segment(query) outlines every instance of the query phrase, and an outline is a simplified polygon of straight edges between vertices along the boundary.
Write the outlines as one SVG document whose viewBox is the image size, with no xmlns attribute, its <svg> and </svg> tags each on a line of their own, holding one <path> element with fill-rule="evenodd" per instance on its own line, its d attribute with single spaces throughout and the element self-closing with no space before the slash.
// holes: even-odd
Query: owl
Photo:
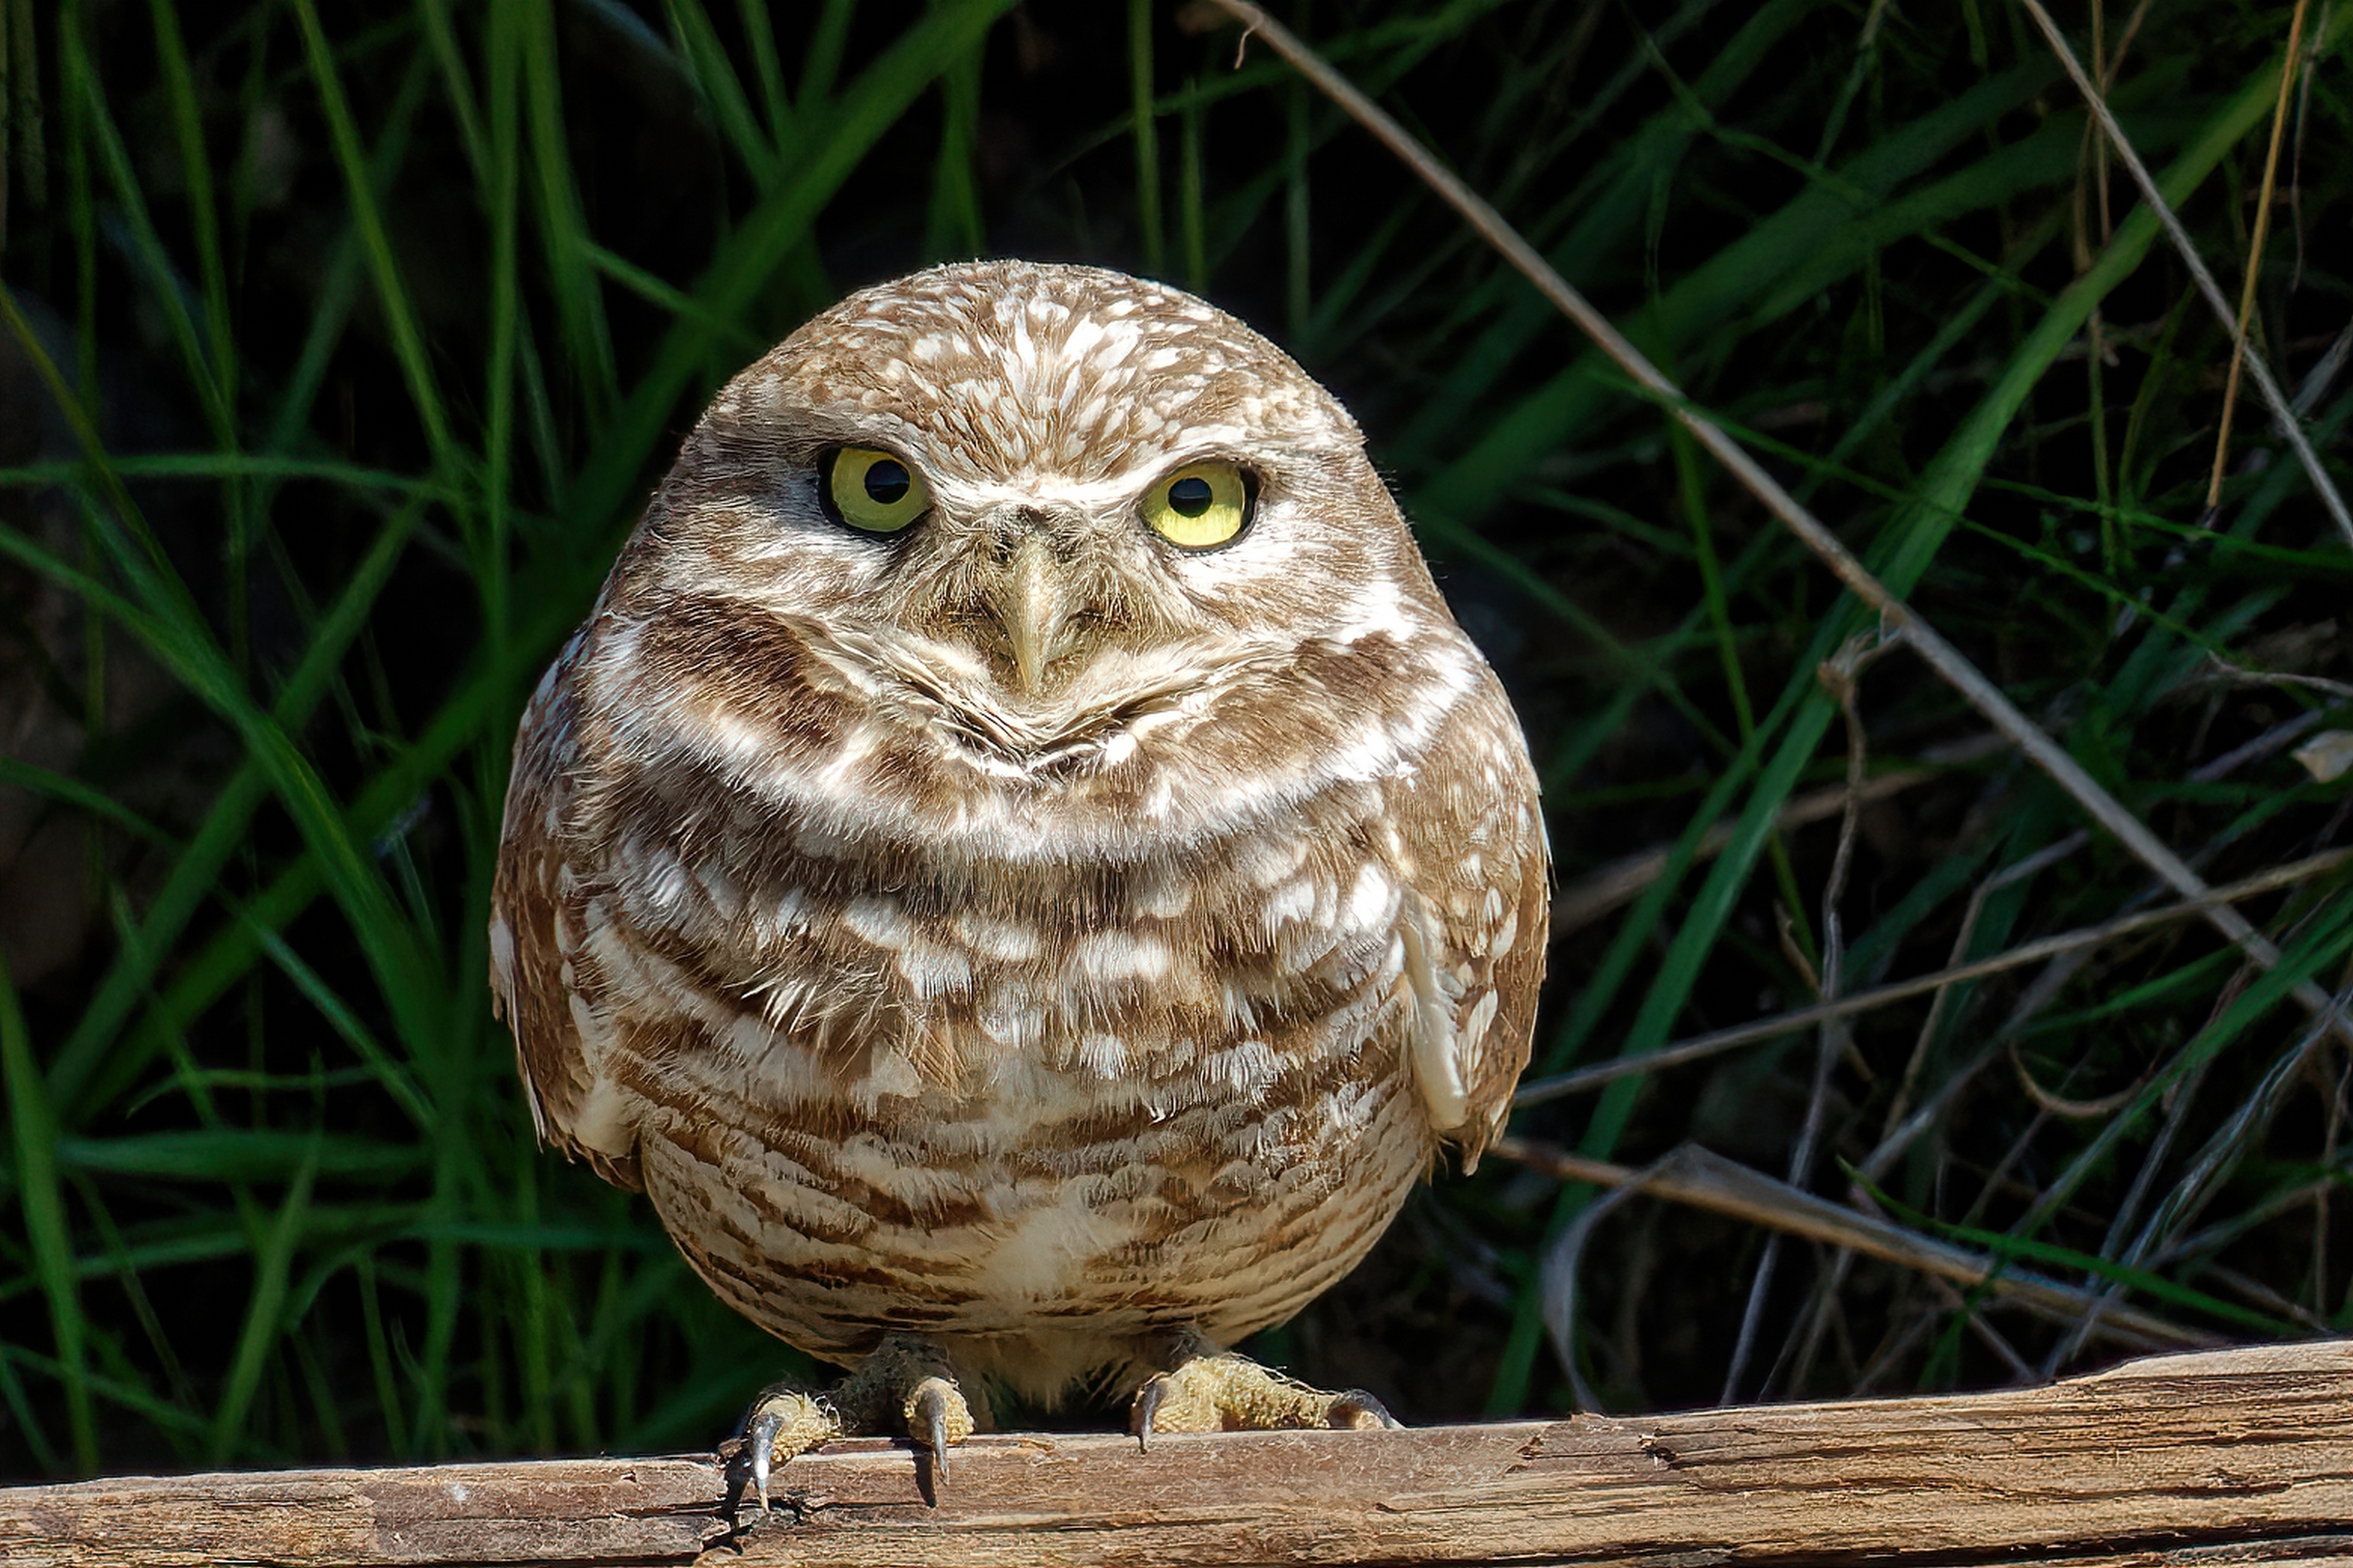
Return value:
<svg viewBox="0 0 2353 1568">
<path fill-rule="evenodd" d="M 771 1387 L 749 1417 L 751 1467 L 765 1502 L 770 1467 L 842 1433 L 896 1433 L 946 1457 L 1002 1394 L 1126 1394 L 1134 1432 L 1394 1424 L 1369 1394 L 1308 1389 L 1225 1348 L 1292 1315 L 1356 1265 L 1450 1146 L 1467 1170 L 1500 1129 L 1529 1047 L 1546 925 L 1547 856 L 1532 765 L 1504 689 L 1447 609 L 1347 411 L 1268 340 L 1193 296 L 1104 269 L 1001 261 L 942 267 L 853 294 L 730 382 L 691 432 L 582 626 L 536 689 L 518 734 L 494 890 L 491 973 L 541 1138 L 649 1198 L 685 1259 L 726 1303 L 810 1356 L 855 1369 L 832 1391 Z"/>
</svg>

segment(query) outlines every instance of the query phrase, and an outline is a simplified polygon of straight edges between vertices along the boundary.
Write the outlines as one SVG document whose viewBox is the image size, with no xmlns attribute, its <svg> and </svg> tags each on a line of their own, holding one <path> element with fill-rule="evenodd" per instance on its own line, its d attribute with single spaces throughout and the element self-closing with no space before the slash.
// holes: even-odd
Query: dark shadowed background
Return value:
<svg viewBox="0 0 2353 1568">
<path fill-rule="evenodd" d="M 0 1 L 0 1473 L 709 1446 L 763 1382 L 814 1370 L 715 1304 L 637 1201 L 538 1152 L 483 983 L 488 872 L 517 712 L 712 387 L 840 291 L 940 258 L 992 253 L 1092 261 L 1181 282 L 1268 331 L 1354 408 L 1465 623 L 1511 686 L 1544 775 L 1563 908 L 1533 1075 L 1631 1054 L 1816 1002 L 1835 912 L 1852 994 L 2175 900 L 1905 649 L 1871 662 L 1852 705 L 1871 795 L 1843 826 L 1850 729 L 1816 670 L 1871 622 L 1793 540 L 1377 144 L 1207 5 L 1080 0 Z M 2340 846 L 2353 805 L 2353 553 L 2247 384 L 2210 510 L 2232 347 L 2017 0 L 1294 0 L 1281 14 L 1485 195 L 2137 816 L 2218 884 Z M 1566 1331 L 1589 1395 L 1610 1409 L 2029 1382 L 2166 1342 L 2331 1332 L 2348 1322 L 2347 1051 L 2290 992 L 2353 979 L 2353 879 L 2326 861 L 2240 906 L 2285 955 L 2266 968 L 2189 917 L 1527 1109 L 1520 1134 L 1639 1166 L 1687 1142 L 2144 1315 L 2139 1330 L 1825 1249 L 1659 1196 L 1614 1203 L 1504 1157 L 1436 1179 L 1346 1284 L 1250 1349 L 1324 1385 L 1364 1384 L 1412 1422 L 1565 1408 L 1574 1395 L 1546 1324 Z M 2234 302 L 2263 229 L 2250 326 L 2340 487 L 2353 404 L 2350 8 L 2274 0 L 2065 0 L 2059 15 Z"/>
</svg>

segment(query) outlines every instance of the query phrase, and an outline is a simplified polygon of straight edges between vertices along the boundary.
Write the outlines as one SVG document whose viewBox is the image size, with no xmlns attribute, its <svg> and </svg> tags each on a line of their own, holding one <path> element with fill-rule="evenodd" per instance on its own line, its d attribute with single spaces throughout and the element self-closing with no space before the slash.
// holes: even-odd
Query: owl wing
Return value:
<svg viewBox="0 0 2353 1568">
<path fill-rule="evenodd" d="M 1416 1016 L 1409 1047 L 1413 1072 L 1434 1129 L 1461 1147 L 1466 1172 L 1503 1129 L 1515 1082 L 1529 1058 L 1548 926 L 1549 857 L 1533 768 L 1510 703 L 1491 676 L 1481 691 L 1442 727 L 1411 775 L 1398 781 L 1394 816 L 1411 871 L 1399 922 Z"/>
<path fill-rule="evenodd" d="M 634 1154 L 614 1155 L 581 1143 L 571 1131 L 596 1081 L 575 1017 L 572 989 L 565 978 L 575 960 L 576 931 L 565 910 L 571 873 L 564 850 L 563 825 L 570 805 L 579 752 L 573 672 L 588 637 L 585 627 L 569 641 L 540 683 L 519 727 L 493 889 L 490 950 L 493 1008 L 507 1024 L 515 1040 L 517 1064 L 540 1142 L 587 1160 L 605 1179 L 635 1191 L 641 1186 Z"/>
</svg>

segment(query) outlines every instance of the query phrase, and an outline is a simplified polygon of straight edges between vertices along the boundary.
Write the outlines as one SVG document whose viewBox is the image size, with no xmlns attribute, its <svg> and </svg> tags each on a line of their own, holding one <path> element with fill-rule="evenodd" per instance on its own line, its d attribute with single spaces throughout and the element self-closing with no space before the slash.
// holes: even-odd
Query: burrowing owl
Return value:
<svg viewBox="0 0 2353 1568">
<path fill-rule="evenodd" d="M 1496 679 L 1451 616 L 1345 408 L 1263 337 L 1189 295 L 1103 269 L 997 262 L 938 268 L 847 298 L 732 381 L 694 429 L 583 626 L 540 685 L 519 732 L 495 892 L 491 973 L 542 1136 L 649 1198 L 684 1256 L 727 1303 L 813 1356 L 865 1366 L 828 1401 L 775 1389 L 757 1406 L 755 1468 L 849 1428 L 908 1431 L 944 1458 L 997 1384 L 1035 1398 L 1133 1376 L 1136 1432 L 1388 1420 L 1369 1396 L 1317 1394 L 1219 1351 L 1293 1313 L 1360 1260 L 1448 1142 L 1469 1165 L 1497 1131 L 1528 1048 L 1546 929 L 1547 858 L 1526 748 Z"/>
</svg>

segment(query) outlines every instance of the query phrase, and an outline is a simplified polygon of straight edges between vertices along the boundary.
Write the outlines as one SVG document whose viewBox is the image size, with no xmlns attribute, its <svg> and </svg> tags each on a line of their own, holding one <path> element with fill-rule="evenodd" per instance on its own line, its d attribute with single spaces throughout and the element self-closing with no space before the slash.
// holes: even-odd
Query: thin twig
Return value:
<svg viewBox="0 0 2353 1568">
<path fill-rule="evenodd" d="M 2059 1321 L 2073 1321 L 2090 1305 L 2091 1294 L 1985 1254 L 1970 1251 L 1797 1189 L 1697 1145 L 1684 1144 L 1650 1168 L 1641 1170 L 1587 1157 L 1539 1142 L 1508 1136 L 1492 1144 L 1490 1152 L 1561 1179 L 1617 1190 L 1634 1184 L 1646 1195 L 1693 1206 L 1785 1234 L 1842 1247 L 1970 1288 L 1981 1288 Z M 2151 1345 L 2220 1344 L 2220 1337 L 2128 1307 L 2110 1307 L 2102 1315 L 2101 1327 Z"/>
<path fill-rule="evenodd" d="M 1820 1000 L 1834 1002 L 1842 990 L 1845 947 L 1841 910 L 1860 826 L 1867 736 L 1858 708 L 1862 670 L 1887 647 L 1885 643 L 1860 637 L 1850 640 L 1834 658 L 1822 664 L 1817 677 L 1839 701 L 1847 736 L 1847 805 L 1823 899 L 1823 964 Z M 1757 1399 L 1764 1400 L 1794 1353 L 1809 1368 L 1821 1332 L 1825 1330 L 1853 1255 L 1842 1247 L 1817 1270 L 1810 1308 L 1801 1315 L 1757 1389 Z M 1853 1051 L 1851 1026 L 1842 1018 L 1822 1023 L 1807 1115 L 1790 1166 L 1790 1184 L 1802 1189 L 1809 1185 L 1815 1146 L 1825 1121 L 1831 1070 L 1840 1053 Z M 1768 1246 L 1746 1308 L 1741 1335 L 1722 1403 L 1730 1404 L 1765 1300 L 1776 1249 Z"/>
<path fill-rule="evenodd" d="M 1611 1059 L 1522 1084 L 1514 1097 L 1514 1109 L 1523 1109 L 1596 1088 L 1620 1078 L 1683 1065 L 1758 1041 L 1800 1031 L 1831 1018 L 1864 1012 L 1928 992 L 2099 945 L 2125 934 L 2208 911 L 2215 906 L 2252 898 L 2334 869 L 2353 858 L 2353 847 L 2326 851 L 2207 891 L 2199 898 L 2134 913 L 2032 942 L 1996 955 L 1674 1043 L 1641 1056 Z"/>
<path fill-rule="evenodd" d="M 2118 1258 L 2126 1267 L 2139 1267 L 2174 1232 L 2196 1219 L 2232 1170 L 2264 1134 L 2308 1062 L 2326 1045 L 2327 1030 L 2317 1020 L 2273 1067 L 2231 1117 L 2212 1135 L 2126 1248 L 2118 1254 L 2118 1245 L 2191 1099 L 2188 1082 L 2175 1095 L 2165 1123 L 2143 1160 L 2142 1173 L 2113 1222 L 2101 1256 Z M 2045 1376 L 2052 1375 L 2079 1352 L 2098 1314 L 2121 1290 L 2110 1284 L 2099 1291 L 2097 1302 L 2053 1350 L 2044 1364 Z M 2339 998 L 2339 1006 L 2353 1001 L 2350 995 Z"/>
<path fill-rule="evenodd" d="M 2253 670 L 2232 664 L 2211 652 L 2206 660 L 2210 678 L 2239 687 L 2294 687 L 2323 692 L 2341 702 L 2353 699 L 2353 684 L 2306 675 Z"/>
<path fill-rule="evenodd" d="M 1630 1173 L 1630 1179 L 1583 1207 L 1546 1249 L 1540 1268 L 1540 1297 L 1545 1323 L 1558 1360 L 1570 1380 L 1572 1399 L 1577 1408 L 1599 1411 L 1600 1402 L 1585 1381 L 1576 1352 L 1576 1335 L 1582 1260 L 1588 1240 L 1602 1220 L 1643 1193 L 1648 1173 Z"/>
<path fill-rule="evenodd" d="M 2020 0 L 2037 24 L 2090 108 L 2205 298 L 2236 343 L 2245 341 L 2236 329 L 2236 316 L 2179 218 L 2116 121 L 2103 95 L 2093 83 L 2040 0 Z M 2280 432 L 2288 442 L 2348 543 L 2353 545 L 2353 515 L 2310 444 L 2263 354 L 2250 347 L 2245 361 Z M 1217 0 L 1229 8 L 1231 0 Z"/>
<path fill-rule="evenodd" d="M 1976 1077 L 2001 1055 L 2010 1038 L 2051 1005 L 2087 960 L 2091 950 L 2088 946 L 2054 957 L 2026 987 L 1991 1038 L 1946 1079 L 1901 1125 L 1888 1134 L 1857 1168 L 1862 1179 L 1878 1183 L 1915 1140 L 1924 1135 Z"/>
<path fill-rule="evenodd" d="M 2209 514 L 2219 509 L 2225 477 L 2231 433 L 2255 306 L 2261 267 L 2276 188 L 2276 176 L 2283 139 L 2309 1 L 2295 0 L 2263 171 L 2259 201 L 2235 325 L 2232 355 L 2229 365 L 2206 505 Z"/>
<path fill-rule="evenodd" d="M 1551 939 L 1559 940 L 1632 900 L 1662 875 L 1672 859 L 1673 846 L 1664 845 L 1615 859 L 1591 871 L 1558 893 L 1552 903 Z M 1947 770 L 1978 761 L 2009 749 L 2004 737 L 1988 731 L 1929 749 L 1920 756 L 1924 765 L 1882 774 L 1865 782 L 1861 799 L 1869 805 L 1947 775 Z M 1851 793 L 1842 782 L 1795 797 L 1775 814 L 1774 831 L 1783 833 L 1841 815 Z M 1695 862 L 1712 858 L 1732 844 L 1736 824 L 1728 818 L 1710 826 L 1693 852 Z"/>
<path fill-rule="evenodd" d="M 1966 1324 L 2011 1371 L 2014 1382 L 2021 1385 L 2039 1382 L 2034 1367 L 1995 1329 L 1983 1313 L 1973 1310 L 1962 1295 L 1944 1280 L 1931 1279 L 1926 1281 L 1929 1289 L 1947 1312 L 1958 1313 Z"/>
<path fill-rule="evenodd" d="M 2101 1246 L 2101 1258 L 2116 1259 L 2128 1228 L 2137 1215 L 2184 1125 L 2214 1061 L 2211 1057 L 2192 1066 L 2175 1084 L 2164 1101 L 2165 1113 L 2138 1163 L 2134 1179 L 2111 1219 Z M 2042 1364 L 2042 1378 L 2048 1381 L 2080 1351 L 2101 1310 L 2099 1301 L 2122 1293 L 2117 1286 L 2109 1285 L 2102 1291 L 2096 1274 L 2086 1280 L 2086 1289 L 2101 1292 L 2084 1316 L 2049 1352 Z M 2146 1236 L 2126 1250 L 2121 1260 L 2127 1268 L 2137 1265 L 2145 1252 Z M 2310 1031 L 2315 1039 L 2322 1037 L 2326 1031 L 2316 1023 Z"/>
<path fill-rule="evenodd" d="M 1877 1394 L 1880 1381 L 1893 1371 L 1899 1360 L 1917 1343 L 1943 1315 L 1936 1307 L 1915 1303 L 1899 1322 L 1891 1322 L 1871 1361 L 1865 1364 L 1849 1394 L 1851 1397 L 1862 1398 Z"/>
<path fill-rule="evenodd" d="M 2336 1337 L 2337 1328 L 2322 1316 L 2282 1295 L 2259 1280 L 2219 1264 L 2208 1264 L 2204 1273 L 2260 1310 L 2293 1321 L 2320 1335 Z"/>
<path fill-rule="evenodd" d="M 1411 135 L 1261 8 L 1244 0 L 1212 0 L 1215 5 L 1257 32 L 1265 42 L 1386 145 L 1520 271 L 1634 381 L 1672 410 L 1691 434 L 1832 571 L 1833 574 L 2000 731 L 2004 733 L 2101 826 L 2185 899 L 2206 900 L 2211 889 L 2175 852 L 2127 810 L 1923 617 L 1879 582 L 1828 528 L 1784 489 L 1747 452 L 1707 417 L 1492 207 L 1447 170 Z M 2229 906 L 2209 900 L 2200 910 L 2211 924 L 2267 970 L 2281 962 L 2279 950 Z M 2316 1016 L 2330 1011 L 2329 994 L 2308 979 L 2292 989 L 2293 999 Z M 2248 360 L 2276 411 L 2286 407 L 2260 355 Z M 2320 485 L 2327 480 L 2291 420 L 2290 436 Z M 2353 521 L 2331 486 L 2327 493 L 2351 542 Z M 2120 152 L 2152 197 L 2147 174 L 2119 138 Z M 2338 1016 L 2333 1026 L 2353 1041 L 2353 1019 Z M 2042 16 L 2038 0 L 2021 0 Z M 2071 50 L 2064 58 L 2080 75 Z"/>
<path fill-rule="evenodd" d="M 2148 1265 L 2152 1271 L 2166 1269 L 2185 1259 L 2221 1250 L 2249 1232 L 2308 1202 L 2323 1196 L 2341 1179 L 2341 1173 L 2333 1173 L 2308 1183 L 2275 1192 L 2243 1212 L 2173 1240 L 2152 1255 Z"/>
<path fill-rule="evenodd" d="M 2104 1119 L 2128 1105 L 2147 1082 L 2146 1075 L 2111 1094 L 2093 1100 L 2070 1099 L 2043 1087 L 2025 1063 L 2015 1035 L 2007 1042 L 2007 1052 L 2016 1078 L 2028 1097 L 2043 1111 L 2066 1121 L 2091 1121 Z"/>
<path fill-rule="evenodd" d="M 2353 352 L 2353 322 L 2348 322 L 2299 385 L 2292 406 L 2298 416 L 2307 415 L 2326 395 Z"/>
<path fill-rule="evenodd" d="M 1833 658 L 1820 664 L 1817 678 L 1839 702 L 1847 738 L 1847 775 L 1841 832 L 1822 898 L 1822 961 L 1817 994 L 1823 1004 L 1836 1002 L 1841 989 L 1844 955 L 1842 903 L 1859 834 L 1867 761 L 1867 737 L 1859 709 L 1861 674 L 1888 646 L 1872 636 L 1851 637 Z M 1834 1016 L 1821 1021 L 1806 1114 L 1790 1156 L 1787 1181 L 1794 1189 L 1806 1190 L 1824 1127 L 1833 1069 L 1849 1036 L 1845 1018 Z M 1753 1278 L 1719 1404 L 1734 1404 L 1753 1349 L 1778 1261 L 1781 1237 L 1768 1238 Z"/>
<path fill-rule="evenodd" d="M 2245 764 L 2285 748 L 2292 742 L 2324 721 L 2327 710 L 2324 708 L 2306 710 L 2266 731 L 2236 748 L 2201 765 L 2189 775 L 2192 783 L 2214 783 Z"/>
<path fill-rule="evenodd" d="M 2153 4 L 2153 0 L 2138 0 L 2113 52 L 2104 67 L 2101 79 L 2104 89 L 2112 88 L 2121 70 L 2125 59 Z"/>
<path fill-rule="evenodd" d="M 2319 1163 L 2324 1169 L 2334 1164 L 2345 1119 L 2347 1078 L 2353 1070 L 2353 1059 L 2349 1059 L 2346 1068 L 2339 1071 L 2333 1081 L 2328 1077 L 2325 1061 L 2317 1065 L 2314 1073 L 2326 1105 L 2324 1141 Z M 2326 1311 L 2329 1279 L 2327 1240 L 2329 1226 L 2329 1187 L 2323 1185 L 2314 1205 L 2313 1228 L 2314 1232 L 2313 1259 L 2310 1270 L 2314 1310 Z"/>
<path fill-rule="evenodd" d="M 1981 880 L 1973 892 L 1948 956 L 1947 970 L 1964 964 L 1986 903 L 1995 893 L 2032 877 L 2074 853 L 2088 841 L 2088 835 L 2080 830 Z M 1905 1118 L 1954 987 L 1948 984 L 1936 987 L 1928 1011 L 1880 1132 L 1883 1140 L 1891 1135 Z"/>
</svg>

